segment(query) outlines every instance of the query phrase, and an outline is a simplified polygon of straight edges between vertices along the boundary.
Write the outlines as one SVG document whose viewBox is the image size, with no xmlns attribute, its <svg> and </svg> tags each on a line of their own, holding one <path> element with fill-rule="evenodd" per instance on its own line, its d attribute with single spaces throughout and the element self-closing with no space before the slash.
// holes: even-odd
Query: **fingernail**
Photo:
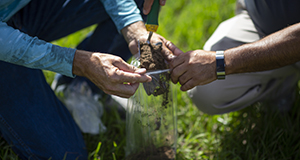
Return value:
<svg viewBox="0 0 300 160">
<path fill-rule="evenodd" d="M 150 76 L 148 77 L 150 77 L 147 82 L 151 82 L 152 81 L 152 77 Z"/>
<path fill-rule="evenodd" d="M 146 10 L 144 9 L 143 8 L 143 13 L 146 14 Z"/>
<path fill-rule="evenodd" d="M 169 48 L 170 45 L 170 41 L 167 41 L 166 44 Z"/>
<path fill-rule="evenodd" d="M 167 57 L 171 60 L 175 58 L 175 56 L 171 54 L 172 55 L 170 55 Z"/>
<path fill-rule="evenodd" d="M 146 71 L 146 69 L 144 68 L 140 68 L 134 72 L 138 73 L 141 74 L 141 73 L 145 73 Z"/>
<path fill-rule="evenodd" d="M 158 42 L 154 44 L 157 46 L 161 46 L 162 44 L 162 42 Z"/>
<path fill-rule="evenodd" d="M 165 0 L 162 0 L 162 4 L 160 4 L 164 6 L 166 2 Z"/>
</svg>

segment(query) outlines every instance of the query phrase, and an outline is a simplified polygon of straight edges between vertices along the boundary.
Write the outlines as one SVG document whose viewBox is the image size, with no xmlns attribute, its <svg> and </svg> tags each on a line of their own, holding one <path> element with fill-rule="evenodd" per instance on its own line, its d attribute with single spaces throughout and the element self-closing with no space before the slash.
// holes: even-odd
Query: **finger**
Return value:
<svg viewBox="0 0 300 160">
<path fill-rule="evenodd" d="M 134 83 L 132 84 L 118 84 L 114 86 L 114 90 L 111 90 L 107 91 L 107 94 L 110 94 L 119 96 L 124 98 L 128 98 L 132 96 L 136 91 L 139 86 L 139 83 Z"/>
<path fill-rule="evenodd" d="M 173 52 L 164 44 L 166 43 L 163 43 L 162 52 L 164 57 L 167 62 L 171 62 L 176 56 L 174 56 Z"/>
<path fill-rule="evenodd" d="M 127 63 L 122 59 L 118 59 L 120 60 L 114 62 L 113 65 L 119 69 L 127 72 L 131 72 L 133 73 L 137 70 L 138 70 L 136 67 Z"/>
<path fill-rule="evenodd" d="M 186 91 L 191 89 L 195 87 L 196 85 L 194 80 L 192 79 L 189 80 L 179 88 L 183 91 Z"/>
<path fill-rule="evenodd" d="M 149 75 L 136 73 L 133 73 L 120 70 L 117 70 L 116 73 L 119 80 L 119 82 L 124 82 L 135 83 L 139 83 L 150 82 L 152 79 Z"/>
<path fill-rule="evenodd" d="M 186 83 L 191 79 L 193 78 L 194 75 L 195 77 L 195 73 L 191 72 L 189 71 L 191 70 L 188 70 L 185 72 L 180 76 L 179 76 L 178 80 L 181 85 L 185 84 Z"/>
<path fill-rule="evenodd" d="M 165 43 L 169 50 L 172 51 L 175 56 L 180 56 L 178 55 L 185 53 L 182 51 L 173 44 L 172 42 L 168 41 Z"/>
<path fill-rule="evenodd" d="M 171 75 L 171 79 L 174 84 L 175 84 L 179 81 L 179 77 L 181 77 L 184 73 L 185 75 L 186 71 L 185 67 L 180 65 L 180 66 L 177 67 L 172 70 Z"/>
<path fill-rule="evenodd" d="M 145 0 L 144 3 L 143 9 L 143 13 L 146 15 L 148 15 L 151 9 L 151 7 L 153 3 L 154 0 Z"/>
<path fill-rule="evenodd" d="M 146 69 L 144 68 L 137 68 L 135 71 L 135 73 L 141 74 L 145 74 L 146 73 Z"/>
<path fill-rule="evenodd" d="M 142 75 L 147 77 L 147 81 L 145 82 L 151 82 L 152 81 L 152 77 L 148 75 L 145 74 L 147 70 L 144 68 L 135 68 L 138 70 L 135 70 L 135 73 Z"/>
<path fill-rule="evenodd" d="M 114 64 L 113 65 L 119 69 L 124 71 L 127 72 L 135 73 L 140 74 L 144 74 L 146 73 L 146 69 L 144 68 L 138 68 L 132 65 L 127 63 L 123 60 L 122 59 L 119 61 L 114 62 Z"/>
<path fill-rule="evenodd" d="M 183 56 L 179 56 L 177 57 L 176 57 L 171 61 L 169 66 L 171 67 L 169 68 L 175 68 L 180 65 L 182 65 L 185 61 Z"/>
<path fill-rule="evenodd" d="M 163 6 L 165 5 L 166 1 L 167 0 L 160 0 L 160 5 Z"/>
<path fill-rule="evenodd" d="M 158 37 L 156 38 L 151 39 L 154 41 L 151 43 L 158 44 L 162 42 L 163 42 L 162 45 L 162 54 L 164 57 L 164 59 L 168 62 L 172 61 L 174 58 L 175 57 L 171 50 L 166 46 L 166 42 L 169 42 L 166 39 L 158 34 L 155 34 L 155 37 Z"/>
<path fill-rule="evenodd" d="M 178 82 L 178 79 L 179 77 L 172 74 L 173 72 L 172 70 L 171 74 L 170 79 L 171 77 L 171 81 L 175 84 L 179 83 Z"/>
<path fill-rule="evenodd" d="M 129 42 L 128 46 L 130 51 L 133 55 L 138 53 L 139 50 L 138 46 L 138 42 L 137 44 L 136 40 L 132 40 L 134 41 Z"/>
<path fill-rule="evenodd" d="M 143 74 L 147 71 L 144 69 L 140 69 L 134 66 L 127 63 L 121 59 L 120 61 L 114 63 L 114 64 L 116 68 L 114 69 L 117 76 L 119 80 L 119 82 L 125 82 L 134 83 L 138 82 L 139 83 L 149 82 L 153 79 L 148 75 Z"/>
</svg>

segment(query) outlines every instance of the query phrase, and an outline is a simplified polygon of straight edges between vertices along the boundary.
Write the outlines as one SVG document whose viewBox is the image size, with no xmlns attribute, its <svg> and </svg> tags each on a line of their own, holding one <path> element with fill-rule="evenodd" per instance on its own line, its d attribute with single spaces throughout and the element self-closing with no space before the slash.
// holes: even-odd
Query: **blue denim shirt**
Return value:
<svg viewBox="0 0 300 160">
<path fill-rule="evenodd" d="M 70 48 L 60 47 L 44 41 L 39 39 L 36 37 L 32 37 L 17 30 L 7 25 L 6 22 L 18 11 L 23 7 L 31 1 L 29 0 L 1 0 L 0 3 L 0 60 L 11 63 L 31 68 L 41 69 L 53 71 L 71 77 L 75 77 L 72 73 L 72 67 L 75 50 Z M 100 0 L 103 4 L 107 12 L 114 22 L 116 26 L 119 31 L 126 26 L 130 24 L 138 21 L 142 21 L 142 18 L 138 9 L 134 1 L 132 0 Z"/>
</svg>

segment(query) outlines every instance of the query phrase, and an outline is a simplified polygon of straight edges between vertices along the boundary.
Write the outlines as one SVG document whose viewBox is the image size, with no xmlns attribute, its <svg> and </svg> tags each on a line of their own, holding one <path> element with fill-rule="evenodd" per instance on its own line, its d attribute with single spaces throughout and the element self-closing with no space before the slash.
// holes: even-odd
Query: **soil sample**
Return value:
<svg viewBox="0 0 300 160">
<path fill-rule="evenodd" d="M 162 113 L 155 116 L 155 126 L 152 131 L 149 126 L 143 126 L 150 131 L 148 132 L 156 131 L 162 129 L 169 128 L 162 123 L 161 115 L 167 115 L 167 111 L 169 104 L 170 87 L 169 82 L 170 76 L 168 72 L 163 72 L 165 73 L 155 74 L 151 75 L 153 81 L 145 83 L 143 82 L 144 88 L 150 97 L 151 94 L 155 96 L 162 95 L 162 101 L 161 108 L 157 109 Z M 141 42 L 140 45 L 140 60 L 139 58 L 141 68 L 145 68 L 149 71 L 154 71 L 167 69 L 168 67 L 162 54 L 162 43 L 153 44 L 149 44 L 145 42 Z M 176 156 L 176 151 L 167 145 L 159 147 L 152 144 L 154 143 L 149 143 L 149 146 L 145 145 L 141 146 L 135 153 L 131 153 L 125 160 L 174 160 Z M 153 114 L 146 114 L 140 119 L 147 119 L 145 115 L 149 115 L 148 120 L 152 119 Z M 141 129 L 144 129 L 141 125 Z"/>
<path fill-rule="evenodd" d="M 158 43 L 154 45 L 153 44 L 149 44 L 145 42 L 141 42 L 143 43 L 140 43 L 140 67 L 142 68 L 146 68 L 148 72 L 149 71 L 153 71 L 167 69 L 168 67 L 162 54 L 162 43 Z M 170 77 L 169 73 L 164 73 L 152 75 L 152 82 L 146 83 L 144 83 L 144 87 L 148 95 L 154 94 L 152 95 L 157 96 L 165 93 L 168 92 L 168 87 L 169 87 L 167 83 L 165 83 L 169 81 Z"/>
<path fill-rule="evenodd" d="M 140 65 L 141 68 L 145 68 L 148 70 L 146 71 L 151 71 L 158 70 L 167 69 L 167 65 L 161 52 L 162 50 L 162 43 L 158 43 L 155 45 L 149 44 L 145 42 L 140 44 Z"/>
</svg>

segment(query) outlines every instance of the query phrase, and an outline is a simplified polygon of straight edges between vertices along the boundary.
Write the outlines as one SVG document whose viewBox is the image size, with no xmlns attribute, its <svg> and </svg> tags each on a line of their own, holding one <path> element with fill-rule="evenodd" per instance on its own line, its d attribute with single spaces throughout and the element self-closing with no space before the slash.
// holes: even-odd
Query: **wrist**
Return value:
<svg viewBox="0 0 300 160">
<path fill-rule="evenodd" d="M 81 50 L 76 50 L 74 57 L 72 71 L 72 73 L 78 76 L 84 76 L 84 74 L 86 71 L 86 64 L 89 64 L 89 62 L 86 62 L 90 60 L 92 53 L 90 52 L 85 51 Z"/>
<path fill-rule="evenodd" d="M 127 43 L 131 43 L 130 42 L 135 40 L 139 38 L 140 37 L 145 36 L 146 38 L 147 31 L 145 25 L 142 21 L 138 21 L 138 22 L 133 23 L 125 27 L 121 30 L 121 32 L 125 39 Z"/>
</svg>

